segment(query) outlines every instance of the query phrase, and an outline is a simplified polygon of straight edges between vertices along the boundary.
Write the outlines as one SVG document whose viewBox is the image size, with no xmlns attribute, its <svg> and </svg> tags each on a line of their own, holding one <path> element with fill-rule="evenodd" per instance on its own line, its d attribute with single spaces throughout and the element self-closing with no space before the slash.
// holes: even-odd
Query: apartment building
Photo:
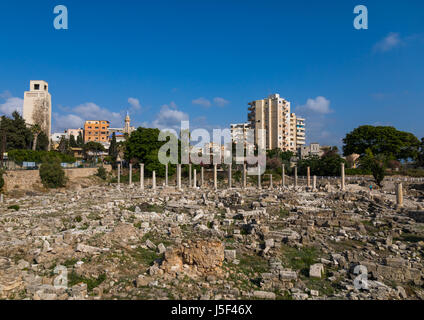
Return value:
<svg viewBox="0 0 424 320">
<path fill-rule="evenodd" d="M 92 141 L 102 143 L 108 143 L 109 141 L 109 130 L 110 122 L 106 120 L 89 120 L 85 122 L 84 129 L 84 142 L 86 143 Z"/>
<path fill-rule="evenodd" d="M 239 124 L 231 124 L 230 127 L 232 142 L 235 144 L 242 143 L 246 143 L 247 141 L 247 137 L 249 129 L 251 129 L 251 124 L 249 123 L 241 123 Z"/>
<path fill-rule="evenodd" d="M 318 143 L 311 143 L 308 147 L 305 143 L 305 145 L 300 146 L 298 150 L 298 155 L 300 159 L 304 159 L 313 156 L 323 157 L 325 150 L 327 150 L 331 147 L 327 146 L 322 146 Z"/>
<path fill-rule="evenodd" d="M 254 129 L 254 140 L 257 145 L 260 140 L 260 129 L 264 130 L 262 139 L 265 141 L 265 146 L 266 150 L 279 149 L 286 151 L 296 152 L 298 148 L 306 143 L 305 119 L 301 118 L 290 112 L 290 102 L 280 97 L 280 94 L 273 94 L 267 98 L 249 103 L 249 111 L 248 118 L 251 128 Z"/>
<path fill-rule="evenodd" d="M 296 120 L 296 147 L 297 149 L 305 145 L 306 143 L 306 123 L 305 125 L 306 120 L 303 118 L 297 117 Z"/>
<path fill-rule="evenodd" d="M 79 135 L 85 136 L 84 135 L 84 130 L 83 128 L 79 128 L 77 129 L 69 129 L 65 130 L 67 140 L 68 138 L 69 140 L 72 134 L 76 140 Z"/>
<path fill-rule="evenodd" d="M 305 119 L 297 116 L 296 115 L 295 113 L 291 113 L 290 116 L 290 151 L 295 151 L 300 148 L 306 144 L 306 130 Z"/>
</svg>

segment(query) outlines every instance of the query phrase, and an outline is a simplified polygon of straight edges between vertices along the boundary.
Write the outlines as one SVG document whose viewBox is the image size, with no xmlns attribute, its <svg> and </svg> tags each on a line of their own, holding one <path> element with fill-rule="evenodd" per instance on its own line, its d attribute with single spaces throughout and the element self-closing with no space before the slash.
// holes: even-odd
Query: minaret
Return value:
<svg viewBox="0 0 424 320">
<path fill-rule="evenodd" d="M 128 111 L 125 119 L 125 122 L 124 133 L 128 134 L 132 133 L 130 131 L 130 117 Z"/>
</svg>

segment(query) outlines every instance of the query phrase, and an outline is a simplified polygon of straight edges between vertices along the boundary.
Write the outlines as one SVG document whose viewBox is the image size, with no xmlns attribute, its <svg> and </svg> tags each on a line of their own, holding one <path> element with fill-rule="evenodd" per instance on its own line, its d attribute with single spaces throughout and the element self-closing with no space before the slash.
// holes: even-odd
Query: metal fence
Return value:
<svg viewBox="0 0 424 320">
<path fill-rule="evenodd" d="M 21 164 L 17 163 L 13 161 L 5 161 L 3 164 L 3 168 L 8 171 L 30 170 L 39 170 L 41 163 L 29 162 L 24 162 Z M 61 166 L 65 169 L 90 168 L 94 168 L 98 166 L 97 164 L 93 163 L 76 162 L 74 163 L 61 163 Z"/>
</svg>

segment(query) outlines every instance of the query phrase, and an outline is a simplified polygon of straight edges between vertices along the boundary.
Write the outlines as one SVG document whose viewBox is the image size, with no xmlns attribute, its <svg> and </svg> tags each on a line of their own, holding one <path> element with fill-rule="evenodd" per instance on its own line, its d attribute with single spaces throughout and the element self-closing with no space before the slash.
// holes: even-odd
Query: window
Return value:
<svg viewBox="0 0 424 320">
<path fill-rule="evenodd" d="M 47 91 L 47 85 L 45 85 L 44 88 L 45 91 Z"/>
<path fill-rule="evenodd" d="M 34 84 L 34 90 L 39 90 L 40 89 L 40 85 L 38 84 Z"/>
</svg>

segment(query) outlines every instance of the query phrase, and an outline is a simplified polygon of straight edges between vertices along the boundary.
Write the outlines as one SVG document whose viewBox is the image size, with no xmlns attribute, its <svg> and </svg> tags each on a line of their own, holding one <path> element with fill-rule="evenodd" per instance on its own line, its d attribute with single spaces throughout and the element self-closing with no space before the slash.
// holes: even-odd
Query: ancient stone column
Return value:
<svg viewBox="0 0 424 320">
<path fill-rule="evenodd" d="M 307 167 L 307 187 L 309 190 L 311 186 L 310 175 L 310 167 Z"/>
<path fill-rule="evenodd" d="M 144 164 L 140 164 L 140 189 L 143 190 L 144 190 Z"/>
<path fill-rule="evenodd" d="M 232 187 L 232 166 L 233 165 L 229 164 L 228 169 L 228 188 L 231 189 Z"/>
<path fill-rule="evenodd" d="M 152 173 L 152 189 L 155 190 L 156 190 L 156 173 L 154 170 Z"/>
<path fill-rule="evenodd" d="M 201 185 L 199 186 L 203 187 L 204 183 L 204 169 L 205 168 L 201 167 Z"/>
<path fill-rule="evenodd" d="M 247 178 L 246 171 L 247 167 L 245 162 L 243 165 L 243 188 L 244 190 L 247 186 Z"/>
<path fill-rule="evenodd" d="M 120 186 L 120 182 L 121 170 L 121 164 L 118 164 L 118 186 Z"/>
<path fill-rule="evenodd" d="M 261 182 L 261 175 L 260 166 L 258 163 L 258 189 L 262 189 Z"/>
<path fill-rule="evenodd" d="M 345 191 L 345 165 L 343 162 L 341 165 L 341 190 L 344 191 Z"/>
<path fill-rule="evenodd" d="M 317 177 L 314 175 L 313 178 L 313 190 L 317 189 L 316 188 Z"/>
<path fill-rule="evenodd" d="M 214 189 L 217 190 L 217 164 L 214 164 Z"/>
<path fill-rule="evenodd" d="M 165 185 L 167 188 L 169 183 L 168 178 L 168 164 L 166 164 L 165 167 Z"/>
<path fill-rule="evenodd" d="M 197 171 L 198 170 L 194 169 L 193 174 L 193 188 L 197 188 Z"/>
<path fill-rule="evenodd" d="M 297 166 L 295 166 L 294 169 L 294 186 L 297 187 L 298 185 L 298 180 L 297 171 L 298 173 L 297 169 Z"/>
<path fill-rule="evenodd" d="M 273 179 L 272 174 L 268 175 L 270 176 L 270 184 L 269 188 L 272 189 L 273 187 Z"/>
<path fill-rule="evenodd" d="M 131 187 L 132 183 L 132 163 L 130 163 L 129 166 L 129 184 Z"/>
<path fill-rule="evenodd" d="M 285 187 L 285 164 L 283 164 L 282 167 L 282 187 Z"/>
<path fill-rule="evenodd" d="M 191 188 L 192 184 L 192 164 L 189 164 L 189 185 Z"/>
<path fill-rule="evenodd" d="M 400 184 L 397 184 L 396 193 L 396 199 L 397 207 L 399 207 L 399 208 L 403 207 L 403 187 L 402 183 L 398 183 Z"/>
<path fill-rule="evenodd" d="M 178 164 L 177 167 L 177 188 L 180 189 L 181 189 L 181 164 Z"/>
</svg>

